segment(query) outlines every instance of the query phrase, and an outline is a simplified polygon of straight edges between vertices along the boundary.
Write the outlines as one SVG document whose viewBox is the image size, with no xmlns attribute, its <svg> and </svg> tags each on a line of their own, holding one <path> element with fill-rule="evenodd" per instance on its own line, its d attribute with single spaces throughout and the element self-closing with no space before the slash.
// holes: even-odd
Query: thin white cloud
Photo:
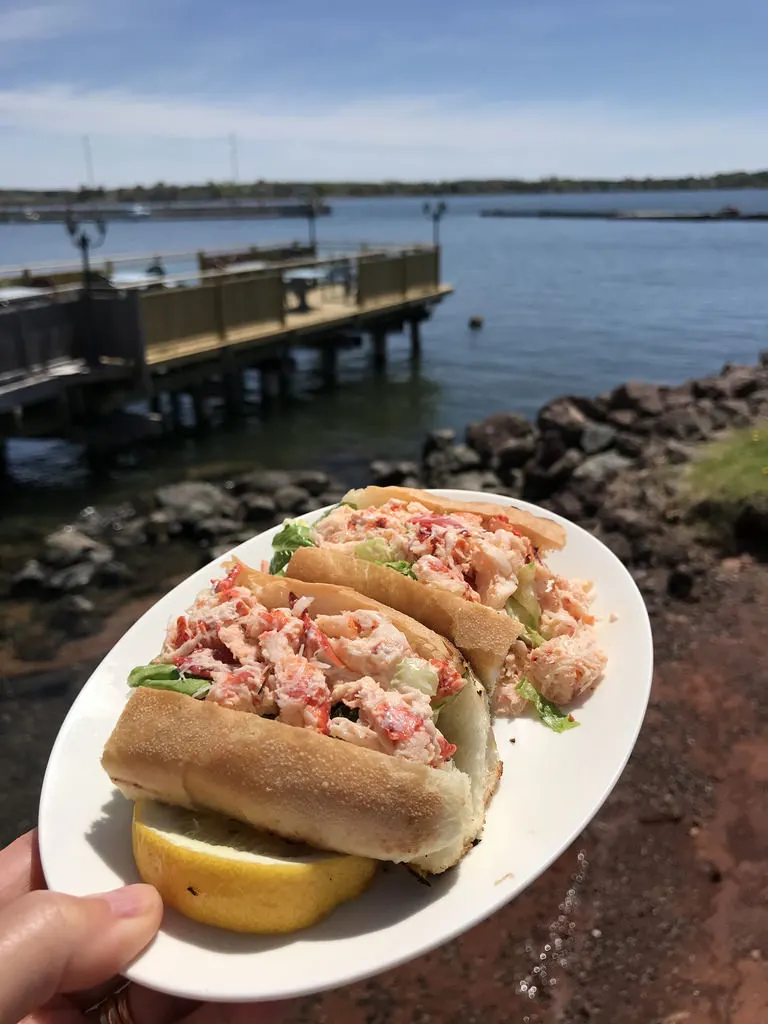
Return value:
<svg viewBox="0 0 768 1024">
<path fill-rule="evenodd" d="M 125 92 L 84 91 L 58 86 L 0 91 L 0 129 L 7 132 L 1 184 L 60 184 L 78 171 L 77 141 L 83 133 L 92 135 L 99 179 L 110 185 L 135 180 L 191 180 L 227 174 L 222 140 L 233 131 L 241 143 L 241 168 L 244 177 L 296 178 L 393 178 L 569 175 L 594 176 L 706 173 L 732 168 L 768 166 L 768 117 L 762 113 L 680 115 L 670 111 L 634 110 L 604 103 L 471 103 L 459 96 L 384 98 L 334 106 L 270 95 L 218 102 L 198 97 L 143 95 Z M 41 165 L 38 154 L 45 151 L 68 155 Z"/>
<path fill-rule="evenodd" d="M 13 7 L 4 11 L 0 10 L 0 44 L 16 44 L 50 39 L 71 33 L 81 22 L 85 12 L 83 3 L 60 2 L 55 4 L 24 6 Z"/>
</svg>

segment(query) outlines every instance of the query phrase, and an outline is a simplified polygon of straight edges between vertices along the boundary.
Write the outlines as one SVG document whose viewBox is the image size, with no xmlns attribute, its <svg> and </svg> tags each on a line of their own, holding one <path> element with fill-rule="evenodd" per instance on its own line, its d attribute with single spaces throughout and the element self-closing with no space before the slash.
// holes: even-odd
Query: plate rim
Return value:
<svg viewBox="0 0 768 1024">
<path fill-rule="evenodd" d="M 572 846 L 575 840 L 597 816 L 619 781 L 635 748 L 646 717 L 653 683 L 654 659 L 653 636 L 648 609 L 637 584 L 628 569 L 603 541 L 578 524 L 546 508 L 508 495 L 454 488 L 420 488 L 425 492 L 466 501 L 496 502 L 547 517 L 602 547 L 633 593 L 641 615 L 635 629 L 642 627 L 643 643 L 647 666 L 642 705 L 621 761 L 601 787 L 603 792 L 586 819 L 570 830 L 567 838 L 558 842 L 551 855 L 543 860 L 521 885 L 514 885 L 507 893 L 499 886 L 499 897 L 484 902 L 478 910 L 462 917 L 460 923 L 420 942 L 417 949 L 388 956 L 385 963 L 363 968 L 356 967 L 340 972 L 326 983 L 303 985 L 299 981 L 289 990 L 284 987 L 213 996 L 215 1000 L 236 1003 L 256 1003 L 296 999 L 345 986 L 377 976 L 427 954 L 448 943 L 488 919 L 523 893 L 552 866 L 555 861 Z M 46 883 L 48 876 L 49 849 L 40 826 L 48 796 L 54 785 L 51 767 L 74 722 L 78 720 L 78 706 L 94 676 L 100 672 L 115 648 L 153 612 L 159 603 L 187 584 L 190 578 L 198 573 L 220 570 L 226 560 L 236 555 L 242 546 L 279 529 L 279 524 L 261 531 L 202 566 L 159 597 L 114 643 L 88 676 L 69 709 L 58 731 L 47 760 L 38 805 L 38 831 L 41 862 Z M 153 947 L 151 943 L 121 974 L 130 981 L 169 995 L 206 1001 L 212 998 L 204 986 L 194 988 L 194 982 L 183 990 L 173 985 L 164 986 L 156 980 L 148 981 L 142 970 L 142 962 Z M 334 505 L 329 505 L 292 518 L 317 517 Z M 286 946 L 290 945 L 293 936 L 286 935 Z M 489 813 L 494 805 L 491 799 Z"/>
</svg>

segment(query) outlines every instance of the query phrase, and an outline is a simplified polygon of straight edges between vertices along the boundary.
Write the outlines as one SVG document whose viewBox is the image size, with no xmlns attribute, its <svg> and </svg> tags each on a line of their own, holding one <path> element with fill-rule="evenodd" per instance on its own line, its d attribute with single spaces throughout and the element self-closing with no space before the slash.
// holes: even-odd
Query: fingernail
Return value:
<svg viewBox="0 0 768 1024">
<path fill-rule="evenodd" d="M 147 911 L 153 898 L 153 891 L 151 887 L 143 884 L 128 885 L 103 894 L 99 897 L 109 903 L 114 916 L 125 918 L 136 917 L 141 915 Z"/>
</svg>

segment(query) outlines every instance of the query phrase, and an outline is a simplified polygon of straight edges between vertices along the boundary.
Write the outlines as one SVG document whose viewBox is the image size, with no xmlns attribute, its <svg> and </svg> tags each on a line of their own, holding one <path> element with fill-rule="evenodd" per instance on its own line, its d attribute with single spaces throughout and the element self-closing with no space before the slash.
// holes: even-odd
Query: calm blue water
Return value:
<svg viewBox="0 0 768 1024">
<path fill-rule="evenodd" d="M 517 409 L 530 414 L 551 397 L 566 392 L 594 394 L 632 377 L 670 383 L 718 369 L 724 361 L 753 361 L 761 348 L 768 347 L 768 223 L 665 223 L 484 219 L 477 215 L 482 206 L 710 210 L 732 203 L 747 211 L 768 210 L 768 190 L 728 193 L 652 193 L 569 196 L 473 197 L 451 200 L 441 227 L 444 278 L 457 289 L 424 328 L 424 357 L 417 373 L 410 368 L 406 338 L 393 336 L 387 379 L 374 379 L 363 351 L 342 354 L 340 384 L 333 392 L 315 394 L 317 380 L 305 358 L 296 401 L 276 417 L 253 416 L 238 432 L 211 436 L 121 470 L 112 488 L 131 488 L 194 469 L 257 462 L 274 465 L 305 465 L 321 462 L 352 467 L 368 456 L 412 455 L 428 427 L 445 424 L 461 429 L 468 421 L 501 409 Z M 219 248 L 305 237 L 302 221 L 201 222 L 113 224 L 99 256 Z M 432 225 L 421 215 L 422 199 L 334 200 L 332 216 L 317 221 L 322 243 L 419 241 L 429 239 Z M 67 484 L 79 500 L 93 498 L 93 485 L 82 475 L 77 449 L 63 443 L 25 442 L 12 445 L 12 468 L 23 481 Z M 56 225 L 0 226 L 0 264 L 71 260 L 74 252 L 63 229 Z M 466 321 L 475 313 L 485 318 L 484 330 L 470 333 Z"/>
</svg>

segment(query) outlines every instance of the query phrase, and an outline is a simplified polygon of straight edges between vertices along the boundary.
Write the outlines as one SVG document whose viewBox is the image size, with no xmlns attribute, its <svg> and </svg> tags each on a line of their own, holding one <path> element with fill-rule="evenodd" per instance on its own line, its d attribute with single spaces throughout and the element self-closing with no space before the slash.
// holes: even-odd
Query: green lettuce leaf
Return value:
<svg viewBox="0 0 768 1024">
<path fill-rule="evenodd" d="M 405 576 L 413 579 L 417 579 L 417 577 L 410 565 L 407 561 L 400 560 L 398 561 L 383 562 L 384 565 L 400 573 Z"/>
<path fill-rule="evenodd" d="M 406 561 L 402 560 L 397 561 L 391 561 L 382 563 L 387 567 L 392 569 L 412 579 L 418 579 L 410 564 Z"/>
<path fill-rule="evenodd" d="M 512 617 L 518 618 L 526 627 L 535 630 L 538 625 L 539 619 L 539 615 L 532 614 L 528 606 L 518 601 L 517 593 L 507 599 L 506 606 L 507 613 Z"/>
<path fill-rule="evenodd" d="M 174 666 L 166 664 L 150 664 L 143 666 L 138 666 L 131 670 L 128 677 L 128 684 L 130 688 L 145 687 L 173 691 L 192 696 L 202 695 L 210 689 L 210 680 L 191 676 L 182 676 L 178 669 Z"/>
<path fill-rule="evenodd" d="M 524 642 L 531 648 L 537 648 L 546 642 L 546 638 L 539 633 L 534 629 L 528 626 L 524 626 L 523 634 L 522 634 Z"/>
<path fill-rule="evenodd" d="M 417 690 L 432 698 L 437 694 L 439 683 L 439 676 L 437 670 L 424 659 L 416 657 L 406 657 L 400 663 L 392 679 L 391 688 L 400 691 L 403 687 Z"/>
<path fill-rule="evenodd" d="M 532 561 L 521 568 L 518 574 L 518 588 L 511 599 L 515 604 L 520 620 L 534 630 L 538 629 L 541 613 L 541 608 L 535 591 L 535 579 L 537 567 L 536 561 Z"/>
<path fill-rule="evenodd" d="M 280 531 L 273 538 L 272 545 L 274 552 L 269 568 L 271 575 L 284 575 L 284 571 L 294 552 L 301 547 L 313 547 L 317 546 L 311 535 L 311 527 L 299 520 L 287 520 Z"/>
<path fill-rule="evenodd" d="M 372 537 L 357 544 L 355 548 L 355 556 L 360 559 L 380 564 L 384 564 L 391 560 L 393 553 L 391 549 L 381 537 Z"/>
<path fill-rule="evenodd" d="M 528 610 L 516 600 L 516 596 L 512 596 L 506 602 L 505 609 L 510 616 L 519 620 L 523 626 L 523 630 L 521 637 L 526 644 L 532 648 L 538 647 L 545 642 L 546 638 L 537 631 L 539 620 L 539 616 L 532 616 Z"/>
<path fill-rule="evenodd" d="M 554 731 L 560 733 L 576 727 L 580 724 L 568 714 L 562 711 L 554 704 L 541 695 L 529 681 L 526 677 L 522 677 L 515 689 L 518 693 L 533 705 L 542 723 Z"/>
<path fill-rule="evenodd" d="M 373 537 L 358 544 L 355 549 L 355 553 L 358 558 L 388 567 L 412 579 L 417 578 L 411 567 L 410 563 L 404 560 L 392 560 L 393 551 L 381 537 Z"/>
</svg>

